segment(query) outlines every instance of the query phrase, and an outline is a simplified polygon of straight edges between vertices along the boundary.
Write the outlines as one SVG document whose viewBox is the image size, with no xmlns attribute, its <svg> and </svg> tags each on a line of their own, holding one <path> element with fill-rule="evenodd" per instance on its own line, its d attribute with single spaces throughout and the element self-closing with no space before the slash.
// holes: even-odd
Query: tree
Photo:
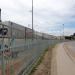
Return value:
<svg viewBox="0 0 75 75">
<path fill-rule="evenodd" d="M 75 33 L 73 33 L 73 36 L 75 36 Z"/>
</svg>

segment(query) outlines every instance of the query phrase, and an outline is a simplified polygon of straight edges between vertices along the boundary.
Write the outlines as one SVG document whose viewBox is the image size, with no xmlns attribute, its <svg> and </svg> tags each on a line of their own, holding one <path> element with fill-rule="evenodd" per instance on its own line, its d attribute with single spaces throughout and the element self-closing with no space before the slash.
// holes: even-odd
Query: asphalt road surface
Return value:
<svg viewBox="0 0 75 75">
<path fill-rule="evenodd" d="M 71 41 L 73 42 L 67 42 L 60 44 L 59 43 L 55 49 L 56 53 L 56 55 L 53 61 L 55 61 L 53 65 L 53 70 L 51 71 L 55 71 L 51 74 L 54 75 L 75 75 L 75 41 Z M 55 64 L 56 64 L 56 65 L 55 66 Z"/>
</svg>

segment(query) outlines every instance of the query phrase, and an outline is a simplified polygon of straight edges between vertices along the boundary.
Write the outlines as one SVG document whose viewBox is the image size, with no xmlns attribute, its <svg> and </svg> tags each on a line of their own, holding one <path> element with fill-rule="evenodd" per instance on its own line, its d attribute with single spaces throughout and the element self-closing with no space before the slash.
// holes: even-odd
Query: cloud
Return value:
<svg viewBox="0 0 75 75">
<path fill-rule="evenodd" d="M 75 28 L 66 28 L 64 32 L 66 33 L 63 35 L 73 35 L 71 34 L 75 33 Z"/>
<path fill-rule="evenodd" d="M 50 33 L 55 35 L 55 31 L 56 32 L 59 32 L 57 33 L 56 34 L 57 36 L 61 30 L 60 36 L 61 34 L 62 36 L 62 24 L 66 25 L 65 26 L 66 31 L 65 34 L 68 35 L 70 34 L 70 32 L 72 33 L 75 31 L 71 32 L 71 29 L 73 27 L 75 27 L 75 0 L 34 0 L 33 1 L 34 1 L 34 29 L 37 30 L 42 31 L 40 32 L 45 32 Z M 5 20 L 9 20 L 20 24 L 26 26 L 28 26 L 29 23 L 31 26 L 32 22 L 32 18 L 31 14 L 32 15 L 30 11 L 31 11 L 32 2 L 32 0 L 8 0 L 4 1 L 6 0 L 0 0 L 0 6 L 2 9 L 2 18 L 3 22 Z"/>
</svg>

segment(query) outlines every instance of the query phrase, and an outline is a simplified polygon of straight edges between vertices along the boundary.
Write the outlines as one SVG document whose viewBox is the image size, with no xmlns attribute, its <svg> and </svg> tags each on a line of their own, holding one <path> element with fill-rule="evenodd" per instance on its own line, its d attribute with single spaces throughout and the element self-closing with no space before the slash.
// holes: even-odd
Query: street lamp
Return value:
<svg viewBox="0 0 75 75">
<path fill-rule="evenodd" d="M 63 25 L 63 40 L 64 38 L 64 23 Z"/>
<path fill-rule="evenodd" d="M 33 0 L 32 1 L 32 41 L 34 37 L 34 35 L 33 24 Z"/>
</svg>

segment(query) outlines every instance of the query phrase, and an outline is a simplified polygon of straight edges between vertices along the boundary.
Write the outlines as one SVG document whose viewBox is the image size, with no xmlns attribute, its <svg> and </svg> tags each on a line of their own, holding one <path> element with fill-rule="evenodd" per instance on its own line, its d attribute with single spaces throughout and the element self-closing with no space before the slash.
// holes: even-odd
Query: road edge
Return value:
<svg viewBox="0 0 75 75">
<path fill-rule="evenodd" d="M 58 45 L 59 44 L 56 44 L 52 51 L 52 55 L 51 66 L 51 75 L 57 75 L 57 63 L 56 59 L 57 51 L 56 52 Z"/>
</svg>

